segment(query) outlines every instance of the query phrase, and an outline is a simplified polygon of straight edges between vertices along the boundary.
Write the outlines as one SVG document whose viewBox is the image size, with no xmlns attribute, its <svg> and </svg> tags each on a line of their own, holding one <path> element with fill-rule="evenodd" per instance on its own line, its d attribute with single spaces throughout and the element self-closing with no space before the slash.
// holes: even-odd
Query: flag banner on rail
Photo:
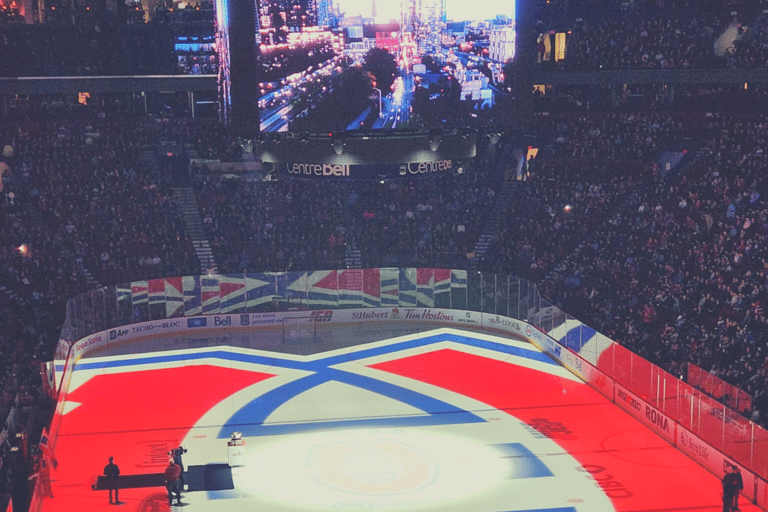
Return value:
<svg viewBox="0 0 768 512">
<path fill-rule="evenodd" d="M 363 303 L 367 306 L 377 307 L 381 305 L 381 278 L 379 269 L 374 268 L 363 270 Z"/>
<path fill-rule="evenodd" d="M 343 270 L 338 272 L 339 294 L 339 304 L 343 307 L 358 306 L 362 305 L 362 297 L 363 279 L 362 270 L 355 269 L 353 270 Z"/>
<path fill-rule="evenodd" d="M 181 277 L 173 277 L 164 279 L 164 289 L 166 305 L 166 317 L 171 318 L 183 316 L 184 312 L 184 302 L 183 283 Z"/>
<path fill-rule="evenodd" d="M 245 275 L 246 293 L 246 304 L 248 309 L 260 306 L 271 302 L 275 292 L 274 280 L 269 281 L 271 276 L 264 274 L 249 273 Z"/>
<path fill-rule="evenodd" d="M 434 307 L 434 269 L 428 268 L 418 268 L 416 273 L 417 275 L 417 305 L 421 307 Z"/>
<path fill-rule="evenodd" d="M 202 313 L 201 290 L 200 276 L 184 276 L 182 280 L 184 300 L 184 312 L 185 316 L 194 316 Z"/>
<path fill-rule="evenodd" d="M 239 275 L 226 275 L 220 276 L 219 281 L 220 313 L 242 313 L 246 312 L 246 291 L 245 276 L 241 274 Z"/>
<path fill-rule="evenodd" d="M 220 301 L 219 276 L 215 275 L 207 275 L 201 277 L 201 292 L 202 310 L 203 314 L 216 314 L 220 312 Z"/>
<path fill-rule="evenodd" d="M 306 272 L 289 272 L 287 275 L 286 298 L 290 303 L 306 305 L 309 304 L 309 300 L 308 287 L 309 289 L 308 277 L 310 273 Z"/>
<path fill-rule="evenodd" d="M 380 271 L 380 280 L 381 286 L 380 293 L 382 306 L 396 306 L 400 303 L 398 302 L 399 292 L 399 268 L 382 268 Z"/>
<path fill-rule="evenodd" d="M 399 274 L 399 304 L 406 306 L 417 306 L 417 269 L 413 268 L 401 268 Z"/>
<path fill-rule="evenodd" d="M 338 305 L 338 290 L 337 271 L 332 270 L 328 271 L 320 271 L 310 272 L 307 276 L 307 291 L 309 303 L 313 306 L 327 306 L 332 307 Z"/>
<path fill-rule="evenodd" d="M 132 302 L 134 306 L 148 303 L 149 299 L 148 285 L 147 281 L 135 281 L 131 283 Z"/>
</svg>

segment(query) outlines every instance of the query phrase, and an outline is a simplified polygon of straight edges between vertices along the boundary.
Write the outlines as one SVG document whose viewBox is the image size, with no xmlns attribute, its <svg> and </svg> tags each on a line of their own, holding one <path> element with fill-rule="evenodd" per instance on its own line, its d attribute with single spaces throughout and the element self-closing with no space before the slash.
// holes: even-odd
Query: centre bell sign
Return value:
<svg viewBox="0 0 768 512">
<path fill-rule="evenodd" d="M 284 164 L 284 169 L 288 176 L 299 178 L 320 179 L 342 179 L 375 180 L 434 175 L 450 172 L 455 168 L 452 160 L 436 160 L 432 161 L 389 165 L 359 165 L 337 164 L 301 163 L 296 162 Z"/>
</svg>

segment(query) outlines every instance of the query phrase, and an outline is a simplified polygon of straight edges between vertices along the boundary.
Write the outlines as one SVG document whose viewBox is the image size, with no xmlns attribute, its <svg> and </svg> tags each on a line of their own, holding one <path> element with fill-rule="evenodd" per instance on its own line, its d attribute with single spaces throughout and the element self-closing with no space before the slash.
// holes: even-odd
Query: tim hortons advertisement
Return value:
<svg viewBox="0 0 768 512">
<path fill-rule="evenodd" d="M 637 396 L 619 384 L 615 384 L 615 403 L 671 443 L 675 443 L 675 435 L 676 423 L 657 409 L 645 402 Z"/>
<path fill-rule="evenodd" d="M 677 448 L 718 476 L 722 478 L 726 471 L 731 471 L 734 465 L 738 467 L 741 473 L 744 484 L 744 488 L 742 494 L 745 499 L 753 500 L 755 496 L 755 485 L 759 479 L 756 479 L 755 475 L 739 464 L 712 447 L 682 427 L 678 426 L 677 431 L 677 440 L 676 444 Z M 758 485 L 758 500 L 760 496 Z"/>
<path fill-rule="evenodd" d="M 427 308 L 395 307 L 393 308 L 370 308 L 354 310 L 338 310 L 334 312 L 334 322 L 387 321 L 391 320 L 398 321 L 411 321 L 422 322 L 481 325 L 481 313 L 456 310 Z"/>
</svg>

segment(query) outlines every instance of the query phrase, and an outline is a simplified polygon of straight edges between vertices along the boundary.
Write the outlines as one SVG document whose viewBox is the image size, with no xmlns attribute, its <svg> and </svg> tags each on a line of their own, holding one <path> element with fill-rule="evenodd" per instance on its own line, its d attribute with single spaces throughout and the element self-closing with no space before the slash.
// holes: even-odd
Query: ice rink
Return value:
<svg viewBox="0 0 768 512">
<path fill-rule="evenodd" d="M 374 510 L 378 511 L 539 512 L 582 512 L 721 511 L 720 481 L 527 342 L 454 329 L 426 331 L 406 323 L 394 329 L 365 324 L 366 328 L 335 328 L 310 339 L 286 340 L 267 330 L 245 333 L 154 338 L 112 347 L 80 360 L 73 371 L 55 450 L 60 466 L 52 474 L 54 497 L 44 499 L 45 512 L 77 512 L 115 509 L 96 482 L 110 455 L 121 468 L 120 508 L 127 511 L 185 510 L 190 512 Z M 160 477 L 167 463 L 167 451 L 180 445 L 188 450 L 184 460 L 189 491 L 182 493 L 182 506 L 170 507 Z M 230 467 L 227 444 L 233 432 L 240 432 L 246 443 L 243 466 Z M 760 510 L 741 499 L 742 511 Z"/>
</svg>

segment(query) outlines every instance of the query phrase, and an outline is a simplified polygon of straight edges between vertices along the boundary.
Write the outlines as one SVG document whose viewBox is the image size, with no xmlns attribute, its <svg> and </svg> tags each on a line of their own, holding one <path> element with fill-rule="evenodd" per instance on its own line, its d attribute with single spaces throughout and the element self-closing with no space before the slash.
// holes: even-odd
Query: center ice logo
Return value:
<svg viewBox="0 0 768 512">
<path fill-rule="evenodd" d="M 361 445 L 338 443 L 314 447 L 310 456 L 310 470 L 313 476 L 319 483 L 341 491 L 367 495 L 389 495 L 410 492 L 424 487 L 433 481 L 437 475 L 435 462 L 414 448 L 393 440 L 385 439 Z"/>
</svg>

